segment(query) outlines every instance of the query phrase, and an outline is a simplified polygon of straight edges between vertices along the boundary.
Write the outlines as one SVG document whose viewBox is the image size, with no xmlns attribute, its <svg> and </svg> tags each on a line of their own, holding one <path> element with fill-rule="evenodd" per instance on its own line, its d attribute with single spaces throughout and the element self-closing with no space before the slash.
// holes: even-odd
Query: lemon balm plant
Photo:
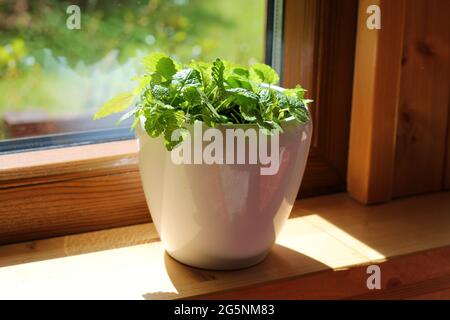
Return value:
<svg viewBox="0 0 450 320">
<path fill-rule="evenodd" d="M 95 115 L 96 119 L 127 110 L 122 119 L 133 117 L 139 146 L 139 164 L 142 184 L 153 221 L 169 255 L 186 264 L 207 269 L 234 269 L 249 266 L 259 262 L 267 255 L 288 217 L 297 196 L 305 167 L 311 141 L 312 125 L 303 88 L 284 89 L 276 86 L 280 77 L 270 66 L 257 63 L 248 68 L 217 59 L 211 63 L 196 61 L 184 66 L 161 53 L 155 53 L 143 59 L 146 73 L 138 79 L 139 84 L 133 92 L 120 94 L 106 103 Z M 181 149 L 184 156 L 188 154 L 225 153 L 226 160 L 190 163 L 173 161 L 172 155 Z M 276 155 L 277 167 L 267 175 L 263 174 L 268 162 L 252 163 L 252 152 L 257 151 L 260 157 L 270 148 L 262 148 L 265 140 L 271 140 L 270 153 Z M 238 163 L 229 160 L 234 157 L 235 150 L 248 147 Z M 227 135 L 227 145 L 223 147 L 218 138 Z M 190 145 L 192 140 L 201 142 Z M 206 128 L 206 133 L 197 128 Z"/>
<path fill-rule="evenodd" d="M 191 124 L 198 120 L 203 122 L 210 127 L 214 127 L 220 124 L 255 124 L 265 132 L 269 134 L 273 132 L 282 132 L 281 121 L 293 116 L 300 124 L 309 121 L 309 117 L 306 106 L 310 101 L 304 98 L 305 90 L 299 86 L 293 89 L 278 90 L 271 86 L 279 82 L 279 76 L 272 68 L 264 64 L 258 63 L 249 68 L 217 59 L 211 63 L 195 61 L 184 67 L 163 53 L 154 53 L 143 59 L 147 72 L 139 80 L 139 84 L 133 92 L 120 94 L 109 101 L 96 113 L 95 120 L 117 112 L 122 112 L 134 104 L 133 108 L 121 118 L 123 120 L 134 116 L 137 122 L 141 117 L 145 118 L 145 130 L 152 137 L 164 136 L 167 149 L 171 150 L 182 141 L 183 135 L 176 141 L 171 141 L 172 133 L 176 130 L 186 130 L 186 124 Z"/>
</svg>

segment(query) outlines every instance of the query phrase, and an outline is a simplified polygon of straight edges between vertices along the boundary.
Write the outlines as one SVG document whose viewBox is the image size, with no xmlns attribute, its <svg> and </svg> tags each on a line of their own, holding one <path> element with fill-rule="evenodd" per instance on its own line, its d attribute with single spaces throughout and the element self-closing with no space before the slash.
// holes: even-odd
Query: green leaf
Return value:
<svg viewBox="0 0 450 320">
<path fill-rule="evenodd" d="M 268 105 L 272 103 L 272 95 L 271 90 L 267 89 L 262 89 L 258 94 L 259 98 L 259 102 L 264 105 Z"/>
<path fill-rule="evenodd" d="M 156 66 L 156 72 L 161 75 L 168 81 L 172 80 L 173 75 L 177 72 L 175 65 L 171 59 L 167 57 L 164 57 L 159 60 Z"/>
<path fill-rule="evenodd" d="M 286 96 L 283 92 L 280 92 L 275 90 L 274 92 L 275 100 L 276 98 L 276 103 L 279 107 L 279 108 L 283 109 L 288 108 L 288 104 L 289 104 L 288 100 Z"/>
<path fill-rule="evenodd" d="M 182 89 L 182 95 L 185 101 L 187 101 L 189 105 L 194 106 L 199 105 L 202 101 L 202 99 L 200 95 L 195 86 L 187 86 Z"/>
<path fill-rule="evenodd" d="M 135 116 L 139 111 L 141 109 L 135 108 L 132 109 L 123 115 L 118 121 L 118 123 L 120 123 L 130 118 Z"/>
<path fill-rule="evenodd" d="M 235 88 L 227 90 L 227 92 L 232 94 L 235 99 L 235 102 L 240 105 L 251 104 L 255 104 L 257 103 L 259 98 L 257 94 L 253 92 L 246 89 L 240 88 Z"/>
<path fill-rule="evenodd" d="M 225 90 L 224 85 L 224 75 L 225 67 L 223 61 L 217 58 L 213 63 L 212 70 L 212 74 L 211 74 L 214 81 L 218 88 L 223 91 Z"/>
<path fill-rule="evenodd" d="M 163 53 L 157 52 L 153 53 L 152 53 L 147 56 L 143 58 L 142 62 L 146 68 L 146 71 L 150 73 L 156 71 L 156 66 L 158 62 L 161 58 L 167 57 L 167 55 Z"/>
<path fill-rule="evenodd" d="M 231 74 L 234 75 L 238 76 L 244 79 L 249 79 L 249 76 L 250 74 L 248 69 L 241 67 L 237 67 L 232 69 L 231 70 Z"/>
<path fill-rule="evenodd" d="M 271 125 L 272 125 L 276 132 L 282 133 L 283 131 L 283 130 L 280 124 L 277 120 L 274 119 L 273 121 L 270 121 Z"/>
<path fill-rule="evenodd" d="M 211 64 L 205 62 L 199 61 L 192 61 L 189 65 L 189 67 L 194 69 L 198 71 L 200 75 L 201 79 L 201 82 L 204 88 L 207 88 L 211 83 Z"/>
<path fill-rule="evenodd" d="M 252 90 L 252 86 L 248 79 L 239 76 L 233 75 L 228 77 L 227 76 L 226 83 L 232 88 L 243 88 L 248 90 Z"/>
<path fill-rule="evenodd" d="M 201 84 L 201 75 L 198 70 L 190 68 L 188 68 L 177 72 L 173 77 L 172 83 L 176 86 L 177 86 L 178 90 L 182 90 L 183 87 L 188 85 L 191 86 L 200 86 Z"/>
<path fill-rule="evenodd" d="M 162 53 L 153 53 L 143 59 L 143 64 L 145 65 L 147 72 L 152 73 L 156 73 L 162 76 L 167 81 L 172 80 L 173 75 L 178 71 L 172 59 L 166 55 Z"/>
<path fill-rule="evenodd" d="M 135 96 L 131 93 L 121 93 L 114 97 L 104 104 L 101 108 L 94 116 L 94 120 L 100 119 L 115 113 L 121 112 L 125 110 L 132 104 L 134 97 Z"/>
<path fill-rule="evenodd" d="M 137 113 L 131 127 L 131 129 L 135 129 L 135 128 L 139 122 L 140 118 L 139 115 L 141 114 Z"/>
<path fill-rule="evenodd" d="M 289 98 L 288 96 L 289 107 L 289 111 L 292 116 L 297 120 L 302 123 L 305 123 L 309 121 L 309 116 L 307 111 L 303 102 L 295 97 L 291 96 Z"/>
<path fill-rule="evenodd" d="M 176 140 L 172 140 L 172 133 L 178 129 L 182 129 L 182 126 L 185 122 L 185 113 L 181 110 L 176 111 L 165 111 L 162 116 L 165 126 L 164 135 L 166 148 L 170 151 L 180 143 L 183 141 L 183 134 Z"/>
<path fill-rule="evenodd" d="M 217 111 L 211 103 L 205 93 L 198 88 L 196 88 L 201 98 L 203 103 L 207 106 L 207 109 L 211 112 L 214 117 L 214 118 L 219 119 L 221 118 Z"/>
<path fill-rule="evenodd" d="M 142 93 L 147 87 L 150 83 L 151 79 L 151 76 L 149 75 L 145 75 L 140 77 L 135 77 L 131 80 L 135 80 L 139 82 L 138 83 L 137 87 L 133 90 L 133 94 L 137 96 L 138 95 Z"/>
<path fill-rule="evenodd" d="M 242 115 L 245 120 L 251 122 L 255 121 L 257 119 L 258 111 L 255 104 L 244 104 L 246 105 L 241 105 L 240 108 L 239 108 Z"/>
<path fill-rule="evenodd" d="M 164 143 L 168 151 L 171 151 L 184 141 L 184 139 L 188 136 L 189 132 L 186 128 L 169 128 L 164 134 L 164 139 L 165 137 Z M 172 140 L 172 134 L 177 130 L 179 130 L 180 134 L 179 138 L 176 140 Z"/>
<path fill-rule="evenodd" d="M 145 119 L 146 117 L 145 126 L 145 131 L 152 137 L 157 137 L 163 133 L 165 128 L 164 123 L 160 120 L 161 116 L 160 112 L 153 111 L 155 112 L 148 112 L 144 113 Z"/>
<path fill-rule="evenodd" d="M 272 130 L 275 130 L 275 125 L 274 127 L 273 122 L 260 120 L 256 122 L 257 123 L 259 127 L 262 131 L 263 133 L 267 135 L 271 135 L 273 134 Z"/>
<path fill-rule="evenodd" d="M 286 89 L 285 92 L 284 92 L 286 96 L 295 96 L 298 100 L 302 100 L 304 99 L 304 95 L 306 91 L 307 90 L 303 89 L 300 85 L 297 85 L 296 88 L 292 89 Z"/>
<path fill-rule="evenodd" d="M 159 100 L 164 101 L 170 96 L 170 90 L 166 87 L 159 85 L 153 85 L 155 86 L 151 87 L 151 93 L 153 97 Z"/>
<path fill-rule="evenodd" d="M 179 128 L 180 126 L 184 124 L 185 114 L 182 110 L 179 110 L 175 111 L 165 111 L 163 114 L 164 120 L 166 124 L 170 127 L 175 127 Z"/>
<path fill-rule="evenodd" d="M 143 58 L 142 62 L 146 68 L 146 71 L 149 73 L 155 72 L 156 70 L 157 63 L 158 63 L 160 59 L 169 57 L 165 54 L 160 52 L 154 52 Z"/>
<path fill-rule="evenodd" d="M 259 63 L 255 63 L 250 69 L 250 80 L 251 80 L 257 83 L 261 83 L 274 84 L 278 83 L 279 79 L 279 76 L 276 71 L 269 66 L 265 64 Z"/>
</svg>

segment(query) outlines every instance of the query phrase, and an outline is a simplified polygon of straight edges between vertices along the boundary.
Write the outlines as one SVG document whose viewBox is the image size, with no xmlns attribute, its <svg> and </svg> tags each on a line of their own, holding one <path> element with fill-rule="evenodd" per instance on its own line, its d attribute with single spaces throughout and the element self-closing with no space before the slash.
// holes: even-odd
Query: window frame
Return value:
<svg viewBox="0 0 450 320">
<path fill-rule="evenodd" d="M 141 223 L 151 222 L 139 176 L 136 139 L 127 140 L 65 147 L 0 155 L 0 240 L 0 244 L 44 238 Z M 283 36 L 277 39 L 284 45 L 280 63 L 282 67 L 283 85 L 291 86 L 300 83 L 310 90 L 310 95 L 316 98 L 312 113 L 315 130 L 310 154 L 300 193 L 302 197 L 342 191 L 346 186 L 346 172 L 352 89 L 354 49 L 356 37 L 357 0 L 344 0 L 338 4 L 331 0 L 284 0 Z M 268 0 L 268 5 L 280 6 L 280 1 Z M 267 37 L 266 41 L 274 41 L 274 37 Z M 337 62 L 343 68 L 336 71 Z M 332 41 L 337 35 L 340 42 Z M 339 34 L 328 35 L 333 30 Z M 271 28 L 269 22 L 265 28 Z"/>
<path fill-rule="evenodd" d="M 285 0 L 285 19 L 283 63 L 284 67 L 283 80 L 283 85 L 290 87 L 300 83 L 307 89 L 309 97 L 315 100 L 311 108 L 314 128 L 312 144 L 301 188 L 299 193 L 302 197 L 346 191 L 346 183 L 353 87 L 353 77 L 358 11 L 358 0 Z"/>
</svg>

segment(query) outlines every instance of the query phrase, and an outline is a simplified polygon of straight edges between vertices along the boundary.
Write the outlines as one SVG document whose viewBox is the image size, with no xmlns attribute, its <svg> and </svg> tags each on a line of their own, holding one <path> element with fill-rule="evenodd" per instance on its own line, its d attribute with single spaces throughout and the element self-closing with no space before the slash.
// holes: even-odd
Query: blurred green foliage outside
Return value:
<svg viewBox="0 0 450 320">
<path fill-rule="evenodd" d="M 109 97 L 132 86 L 131 78 L 139 68 L 139 58 L 152 51 L 163 51 L 184 62 L 191 59 L 212 60 L 218 57 L 246 65 L 262 60 L 263 52 L 265 16 L 265 0 L 124 0 L 120 1 L 84 0 L 63 1 L 51 0 L 0 0 L 0 119 L 5 112 L 16 112 L 31 109 L 44 110 L 50 114 L 74 114 L 90 112 L 96 109 Z M 66 26 L 67 6 L 77 4 L 81 9 L 81 30 L 69 30 Z"/>
</svg>

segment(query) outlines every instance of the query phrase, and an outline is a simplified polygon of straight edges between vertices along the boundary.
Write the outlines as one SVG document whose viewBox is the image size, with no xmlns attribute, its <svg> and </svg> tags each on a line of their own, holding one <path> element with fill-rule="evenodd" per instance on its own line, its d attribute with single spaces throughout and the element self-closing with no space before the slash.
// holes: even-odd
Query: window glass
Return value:
<svg viewBox="0 0 450 320">
<path fill-rule="evenodd" d="M 262 61 L 264 46 L 266 0 L 124 0 L 120 1 L 92 0 L 65 1 L 49 0 L 0 0 L 0 140 L 5 140 L 62 133 L 96 131 L 114 126 L 117 120 L 113 118 L 97 121 L 91 120 L 93 113 L 109 98 L 134 86 L 133 77 L 141 69 L 140 60 L 145 54 L 154 51 L 162 51 L 185 63 L 191 59 L 212 60 L 219 57 L 244 64 Z"/>
</svg>

